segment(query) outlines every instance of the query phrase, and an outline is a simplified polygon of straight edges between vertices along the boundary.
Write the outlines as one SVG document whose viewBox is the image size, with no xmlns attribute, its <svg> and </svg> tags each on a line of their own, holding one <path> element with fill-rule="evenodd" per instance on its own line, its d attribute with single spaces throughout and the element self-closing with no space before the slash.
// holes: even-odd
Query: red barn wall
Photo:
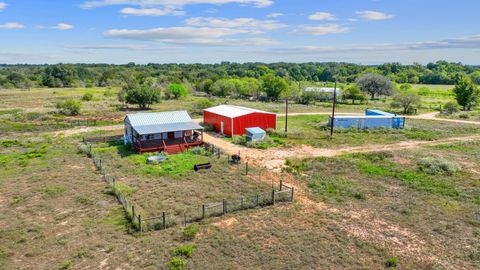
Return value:
<svg viewBox="0 0 480 270">
<path fill-rule="evenodd" d="M 221 131 L 221 123 L 223 120 L 224 124 L 224 134 L 232 136 L 232 120 L 231 118 L 216 114 L 206 111 L 204 111 L 204 124 L 210 125 L 214 127 L 214 130 L 218 133 L 222 132 Z"/>
<path fill-rule="evenodd" d="M 255 127 L 259 127 L 265 130 L 271 128 L 276 129 L 276 114 L 269 114 L 256 112 L 250 114 L 241 116 L 234 118 L 234 135 L 241 135 L 245 134 L 245 128 Z"/>
</svg>

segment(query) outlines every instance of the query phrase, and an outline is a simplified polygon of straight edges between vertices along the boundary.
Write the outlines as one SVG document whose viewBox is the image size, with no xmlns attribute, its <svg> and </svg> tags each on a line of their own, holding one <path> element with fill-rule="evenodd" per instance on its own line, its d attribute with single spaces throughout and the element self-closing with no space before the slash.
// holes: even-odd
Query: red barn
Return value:
<svg viewBox="0 0 480 270">
<path fill-rule="evenodd" d="M 237 135 L 241 135 L 245 134 L 245 128 L 258 127 L 265 130 L 270 128 L 272 129 L 276 129 L 276 114 L 259 110 L 239 106 L 227 105 L 222 105 L 210 108 L 204 110 L 204 124 L 213 126 L 216 132 L 230 136 Z"/>
</svg>

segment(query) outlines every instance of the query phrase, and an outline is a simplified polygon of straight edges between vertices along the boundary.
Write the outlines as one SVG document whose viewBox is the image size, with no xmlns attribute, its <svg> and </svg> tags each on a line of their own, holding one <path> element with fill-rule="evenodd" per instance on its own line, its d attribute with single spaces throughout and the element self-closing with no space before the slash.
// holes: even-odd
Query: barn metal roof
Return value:
<svg viewBox="0 0 480 270">
<path fill-rule="evenodd" d="M 231 118 L 233 118 L 258 112 L 256 113 L 275 114 L 268 112 L 259 110 L 240 106 L 230 105 L 220 105 L 218 106 L 209 108 L 204 110 L 205 111 Z"/>
<path fill-rule="evenodd" d="M 155 134 L 165 132 L 204 129 L 199 125 L 193 121 L 186 111 L 172 111 L 168 112 L 142 113 L 128 114 L 125 119 L 125 121 L 128 121 L 132 127 L 136 130 L 138 134 L 142 135 L 151 134 Z"/>
</svg>

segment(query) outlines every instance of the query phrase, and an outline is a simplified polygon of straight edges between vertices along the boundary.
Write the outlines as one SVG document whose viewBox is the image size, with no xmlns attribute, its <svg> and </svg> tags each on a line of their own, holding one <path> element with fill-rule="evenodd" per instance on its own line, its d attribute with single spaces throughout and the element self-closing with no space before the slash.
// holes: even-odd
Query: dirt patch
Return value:
<svg viewBox="0 0 480 270">
<path fill-rule="evenodd" d="M 237 224 L 238 224 L 238 219 L 237 219 L 234 217 L 230 217 L 228 218 L 222 219 L 221 221 L 213 223 L 213 225 L 217 226 L 224 229 L 228 229 Z"/>
</svg>

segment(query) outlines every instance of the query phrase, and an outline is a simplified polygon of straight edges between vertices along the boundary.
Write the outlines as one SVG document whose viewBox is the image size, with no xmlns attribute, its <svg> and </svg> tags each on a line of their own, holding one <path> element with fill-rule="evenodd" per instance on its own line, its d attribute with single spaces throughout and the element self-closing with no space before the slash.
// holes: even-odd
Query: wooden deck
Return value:
<svg viewBox="0 0 480 270">
<path fill-rule="evenodd" d="M 140 141 L 133 144 L 134 148 L 140 153 L 153 152 L 157 152 L 164 151 L 169 154 L 174 154 L 185 151 L 189 148 L 198 146 L 203 145 L 204 142 L 201 140 L 193 140 L 185 138 L 183 139 L 178 139 L 158 140 L 160 139 L 154 140 Z"/>
</svg>

